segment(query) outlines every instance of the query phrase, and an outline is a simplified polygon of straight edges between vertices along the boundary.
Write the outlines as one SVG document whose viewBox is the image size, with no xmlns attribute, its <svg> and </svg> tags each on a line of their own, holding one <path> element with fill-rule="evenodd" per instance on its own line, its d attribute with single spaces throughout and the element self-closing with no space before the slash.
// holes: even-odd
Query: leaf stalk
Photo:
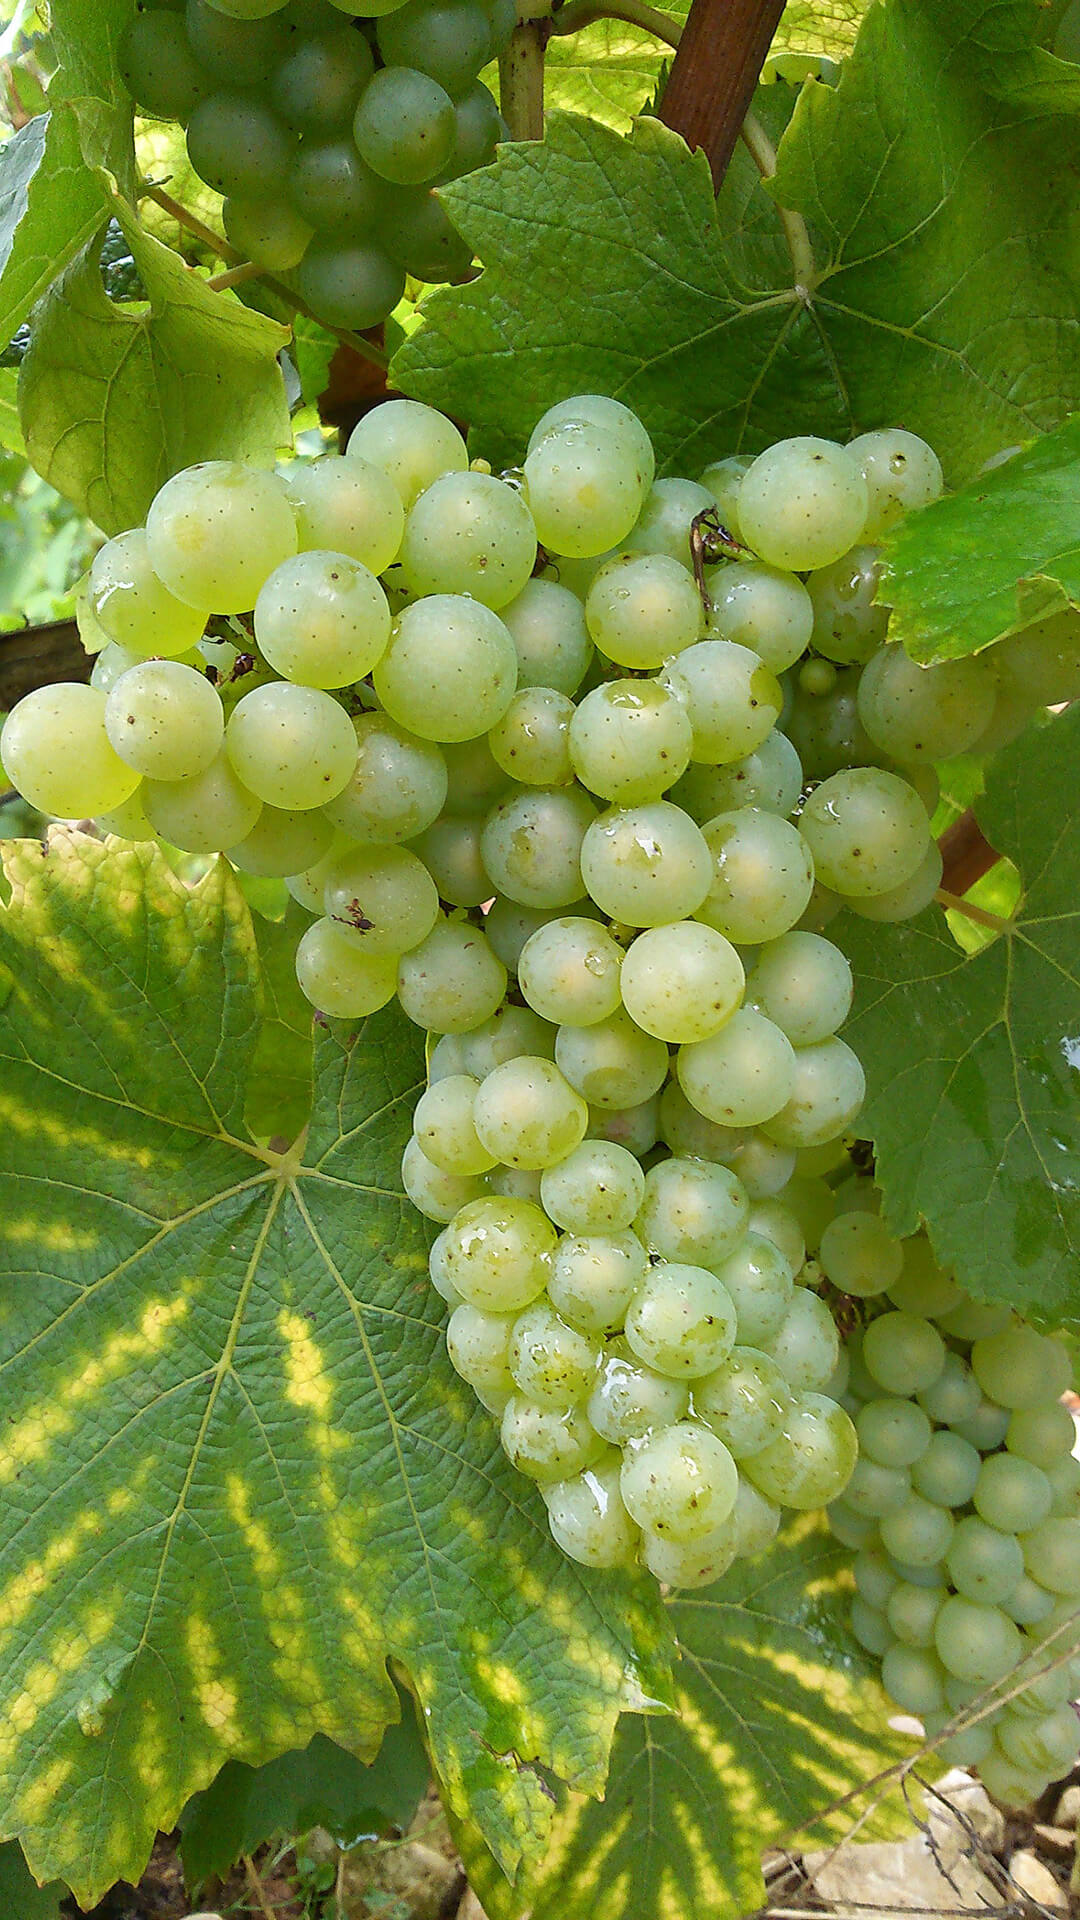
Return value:
<svg viewBox="0 0 1080 1920">
<path fill-rule="evenodd" d="M 557 7 L 551 18 L 550 31 L 555 36 L 571 35 L 605 18 L 621 21 L 637 27 L 663 42 L 672 49 L 678 48 L 682 32 L 680 23 L 659 9 L 647 4 L 647 0 L 567 0 L 567 4 Z"/>
</svg>

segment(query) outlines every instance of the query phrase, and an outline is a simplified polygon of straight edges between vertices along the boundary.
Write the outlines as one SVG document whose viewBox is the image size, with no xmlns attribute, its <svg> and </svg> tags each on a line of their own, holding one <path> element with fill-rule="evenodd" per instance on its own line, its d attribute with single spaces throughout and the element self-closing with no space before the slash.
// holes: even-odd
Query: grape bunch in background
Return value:
<svg viewBox="0 0 1080 1920">
<path fill-rule="evenodd" d="M 516 21 L 514 0 L 365 0 L 363 9 L 340 0 L 148 0 L 130 26 L 121 48 L 121 72 L 140 111 L 185 125 L 190 162 L 201 179 L 225 197 L 222 220 L 232 246 L 266 272 L 285 277 L 310 309 L 330 326 L 363 330 L 385 319 L 401 299 L 407 274 L 424 281 L 458 280 L 470 270 L 471 254 L 449 222 L 432 189 L 490 161 L 504 129 L 494 97 L 476 76 L 505 47 Z"/>
<path fill-rule="evenodd" d="M 452 422 L 411 400 L 385 402 L 363 418 L 344 455 L 294 463 L 279 474 L 212 462 L 169 479 L 140 527 L 105 544 L 90 573 L 79 623 L 96 660 L 91 683 L 39 689 L 8 716 L 0 749 L 10 779 L 42 810 L 201 855 L 221 850 L 241 872 L 279 876 L 310 917 L 295 954 L 302 991 L 323 1015 L 359 1020 L 393 1000 L 429 1035 L 429 1074 L 401 1171 L 408 1196 L 437 1226 L 430 1277 L 448 1305 L 451 1361 L 497 1420 L 508 1457 L 540 1486 L 559 1545 L 589 1566 L 643 1563 L 671 1585 L 702 1586 L 771 1539 L 782 1510 L 834 1502 L 856 1470 L 857 1434 L 837 1396 L 838 1334 L 813 1251 L 865 1088 L 859 1061 L 838 1033 L 850 1008 L 851 971 L 821 929 L 842 906 L 883 922 L 917 914 L 935 895 L 942 864 L 930 830 L 937 758 L 992 749 L 1044 704 L 1080 690 L 1080 623 L 1073 615 L 1029 629 L 976 659 L 917 669 L 888 637 L 874 544 L 891 524 L 941 491 L 933 450 L 907 432 L 871 432 L 847 447 L 807 437 L 715 463 L 698 479 L 654 479 L 653 449 L 639 420 L 615 400 L 578 395 L 544 414 L 515 473 L 474 468 Z M 693 542 L 707 526 L 733 556 L 695 575 Z"/>
<path fill-rule="evenodd" d="M 843 1497 L 830 1511 L 835 1532 L 856 1551 L 852 1628 L 862 1645 L 882 1660 L 882 1680 L 891 1698 L 935 1736 L 957 1722 L 941 1745 L 943 1759 L 977 1767 L 988 1789 L 1006 1804 L 1027 1805 L 1071 1768 L 1080 1740 L 1074 1700 L 1080 1684 L 1080 1471 L 1073 1418 L 1060 1397 L 1071 1381 L 1066 1348 L 1022 1322 L 1005 1306 L 973 1303 L 935 1262 L 924 1238 L 892 1243 L 873 1213 L 855 1211 L 836 1216 L 821 1239 L 821 1264 L 848 1292 L 866 1298 L 869 1318 L 846 1346 L 848 1379 L 842 1402 L 854 1418 L 860 1455 Z M 964 1718 L 989 1687 L 995 1697 Z"/>
</svg>

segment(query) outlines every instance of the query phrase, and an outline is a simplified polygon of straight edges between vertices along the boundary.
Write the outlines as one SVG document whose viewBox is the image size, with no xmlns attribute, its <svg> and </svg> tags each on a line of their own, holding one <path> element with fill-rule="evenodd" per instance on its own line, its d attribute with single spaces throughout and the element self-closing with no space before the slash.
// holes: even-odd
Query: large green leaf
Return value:
<svg viewBox="0 0 1080 1920">
<path fill-rule="evenodd" d="M 1066 605 L 1080 603 L 1080 417 L 1075 417 L 964 488 L 910 517 L 887 541 L 883 596 L 893 607 L 890 630 L 920 660 L 966 655 Z"/>
<path fill-rule="evenodd" d="M 276 1835 L 299 1836 L 318 1826 L 328 1829 L 341 1847 L 353 1847 L 361 1837 L 373 1837 L 390 1826 L 407 1827 L 430 1782 L 430 1765 L 412 1713 L 407 1707 L 399 1724 L 388 1728 L 376 1760 L 369 1766 L 320 1734 L 304 1749 L 286 1753 L 256 1769 L 240 1761 L 228 1761 L 209 1788 L 194 1797 L 181 1816 L 181 1852 L 187 1880 L 198 1884 L 212 1874 L 224 1874 L 229 1866 Z"/>
<path fill-rule="evenodd" d="M 9 341 L 41 294 L 100 226 L 104 214 L 101 186 L 83 163 L 77 124 L 72 108 L 61 106 L 54 113 L 33 118 L 0 149 L 0 345 Z"/>
<path fill-rule="evenodd" d="M 71 101 L 78 118 L 85 160 L 91 168 L 105 168 L 114 176 L 125 193 L 133 197 L 136 181 L 133 132 L 133 103 L 120 77 L 118 62 L 119 43 L 132 18 L 132 0 L 50 0 L 51 42 L 58 66 L 50 88 L 50 99 Z"/>
<path fill-rule="evenodd" d="M 399 1159 L 423 1071 L 421 1035 L 389 1010 L 343 1041 L 323 1031 L 317 1047 L 315 1112 L 303 1148 L 282 1156 L 253 1147 L 243 1128 L 246 1081 L 259 1024 L 257 961 L 249 913 L 224 862 L 189 889 L 151 848 L 125 848 L 60 829 L 48 844 L 8 843 L 12 901 L 0 914 L 0 1101 L 5 1153 L 0 1179 L 0 1567 L 0 1834 L 21 1836 L 33 1871 L 66 1878 L 86 1905 L 119 1876 L 137 1880 L 155 1833 L 233 1757 L 256 1765 L 321 1733 L 368 1760 L 400 1709 L 386 1661 L 396 1658 L 410 1678 L 451 1804 L 477 1821 L 508 1871 L 543 1846 L 552 1806 L 533 1759 L 589 1792 L 602 1787 L 617 1712 L 663 1691 L 664 1623 L 646 1582 L 584 1573 L 554 1548 L 540 1498 L 503 1460 L 492 1423 L 453 1374 L 444 1352 L 440 1302 L 425 1278 L 429 1232 L 399 1191 Z"/>
<path fill-rule="evenodd" d="M 204 459 L 241 458 L 269 464 L 289 436 L 288 408 L 277 354 L 289 338 L 288 330 L 241 304 L 232 293 L 213 291 L 174 253 L 142 230 L 124 203 L 114 196 L 111 207 L 123 228 L 148 297 L 148 306 L 110 301 L 102 285 L 96 243 L 83 252 L 41 301 L 20 379 L 20 408 L 29 456 L 37 470 L 109 534 L 141 523 L 157 489 L 177 469 Z"/>
<path fill-rule="evenodd" d="M 1036 30 L 1033 0 L 885 0 L 868 11 L 838 87 L 808 82 L 779 148 L 776 197 L 804 217 L 814 258 L 807 298 L 781 240 L 774 207 L 763 230 L 764 190 L 744 191 L 745 156 L 738 155 L 715 216 L 705 163 L 656 123 L 640 123 L 629 142 L 593 124 L 555 115 L 545 144 L 504 148 L 500 161 L 444 190 L 452 216 L 485 265 L 475 282 L 431 296 L 424 325 L 394 359 L 394 378 L 409 391 L 470 419 L 495 457 L 515 456 L 541 408 L 569 392 L 603 388 L 641 411 L 666 469 L 694 472 L 708 457 L 801 430 L 840 435 L 899 420 L 937 445 L 953 483 L 966 477 L 992 452 L 1054 425 L 1080 402 L 1080 284 L 1072 184 L 1080 167 L 1077 69 L 1052 60 L 1036 108 L 1008 97 L 1008 78 Z"/>
<path fill-rule="evenodd" d="M 617 1733 L 607 1794 L 601 1805 L 561 1792 L 550 1850 L 541 1870 L 511 1890 L 475 1838 L 465 1834 L 466 1862 L 492 1920 L 671 1920 L 735 1920 L 764 1903 L 761 1852 L 797 1828 L 799 1844 L 812 1832 L 834 1839 L 851 1830 L 855 1808 L 820 1820 L 832 1800 L 857 1789 L 897 1756 L 899 1744 L 888 1731 L 886 1706 L 870 1662 L 845 1629 L 850 1557 L 811 1520 L 797 1522 L 763 1561 L 737 1564 L 715 1588 L 673 1601 L 669 1609 L 681 1656 L 676 1672 L 679 1719 L 625 1721 Z"/>
<path fill-rule="evenodd" d="M 1045 728 L 1028 733 L 1000 755 L 974 810 L 991 845 L 1018 867 L 1023 889 L 1015 918 L 997 940 L 969 958 L 959 950 L 937 908 L 900 927 L 835 922 L 857 981 L 855 1012 L 845 1034 L 866 1065 L 869 1091 L 859 1128 L 874 1139 L 886 1220 L 900 1235 L 912 1232 L 924 1218 L 938 1256 L 978 1295 L 1058 1320 L 1080 1316 L 1080 789 L 1080 710 L 1073 709 Z"/>
</svg>

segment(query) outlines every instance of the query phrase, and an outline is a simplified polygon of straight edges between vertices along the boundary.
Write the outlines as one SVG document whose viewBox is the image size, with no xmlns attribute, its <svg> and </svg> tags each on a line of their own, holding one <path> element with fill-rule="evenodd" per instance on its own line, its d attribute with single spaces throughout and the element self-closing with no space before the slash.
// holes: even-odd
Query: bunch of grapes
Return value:
<svg viewBox="0 0 1080 1920">
<path fill-rule="evenodd" d="M 932 1736 L 959 1722 L 941 1746 L 944 1758 L 977 1768 L 990 1791 L 1006 1804 L 1028 1804 L 1074 1763 L 1080 1738 L 1073 1700 L 1080 1684 L 1076 1621 L 1080 1607 L 1080 1462 L 1073 1455 L 1076 1427 L 1061 1400 L 1071 1375 L 1065 1347 L 1022 1322 L 1008 1307 L 975 1303 L 937 1264 L 924 1237 L 892 1243 L 874 1214 L 857 1210 L 836 1215 L 822 1238 L 820 1262 L 837 1285 L 869 1302 L 867 1322 L 847 1344 L 848 1383 L 842 1401 L 854 1418 L 860 1454 L 842 1499 L 830 1509 L 834 1531 L 856 1551 L 851 1626 L 863 1646 L 881 1659 L 884 1687 L 899 1707 L 918 1716 Z M 1000 1700 L 964 1724 L 965 1710 L 988 1689 Z"/>
<path fill-rule="evenodd" d="M 402 297 L 407 274 L 424 281 L 458 280 L 470 271 L 471 253 L 449 221 L 432 189 L 490 161 L 504 129 L 494 97 L 476 76 L 506 45 L 516 20 L 514 0 L 367 0 L 342 0 L 147 0 L 132 22 L 120 51 L 125 82 L 142 112 L 183 123 L 193 170 L 224 198 L 225 233 L 241 254 L 267 272 L 285 276 L 313 313 L 333 326 L 363 330 L 386 318 Z"/>
</svg>

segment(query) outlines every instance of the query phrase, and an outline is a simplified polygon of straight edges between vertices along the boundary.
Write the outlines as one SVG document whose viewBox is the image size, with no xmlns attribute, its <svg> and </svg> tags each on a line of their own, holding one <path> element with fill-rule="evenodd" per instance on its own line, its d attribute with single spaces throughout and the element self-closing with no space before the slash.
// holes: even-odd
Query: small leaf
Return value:
<svg viewBox="0 0 1080 1920">
<path fill-rule="evenodd" d="M 269 464 L 289 436 L 288 412 L 277 353 L 289 338 L 288 330 L 248 309 L 231 294 L 214 292 L 169 249 L 145 233 L 124 203 L 114 197 L 113 210 L 126 235 L 148 297 L 148 306 L 110 302 L 100 280 L 98 243 L 83 252 L 42 300 L 20 378 L 20 408 L 30 459 L 39 472 L 109 534 L 140 524 L 160 484 L 179 468 L 205 459 L 234 458 Z"/>
<path fill-rule="evenodd" d="M 243 1854 L 250 1854 L 275 1835 L 300 1836 L 317 1826 L 327 1828 L 339 1845 L 347 1848 L 392 1826 L 406 1827 L 428 1787 L 431 1767 L 408 1702 L 401 1721 L 387 1729 L 377 1757 L 368 1766 L 320 1734 L 305 1749 L 286 1753 L 256 1769 L 238 1761 L 228 1761 L 209 1788 L 194 1797 L 181 1816 L 181 1854 L 187 1879 L 196 1885 L 212 1874 L 223 1874 Z"/>
<path fill-rule="evenodd" d="M 100 227 L 105 214 L 101 185 L 83 162 L 75 116 L 70 106 L 60 106 L 52 114 L 36 116 L 0 148 L 0 344 L 8 343 L 38 298 Z"/>
<path fill-rule="evenodd" d="M 1016 862 L 1023 889 L 1016 917 L 994 942 L 969 958 L 960 951 L 938 909 L 896 927 L 838 921 L 836 937 L 852 961 L 857 984 L 855 1012 L 844 1034 L 867 1067 L 868 1097 L 858 1125 L 874 1140 L 886 1221 L 899 1235 L 911 1234 L 924 1219 L 937 1255 L 975 1295 L 1056 1321 L 1080 1315 L 1080 830 L 1080 806 L 1076 770 L 1080 746 L 1080 709 L 1074 708 L 1044 728 L 1030 731 L 999 755 L 974 811 L 993 848 Z"/>
<path fill-rule="evenodd" d="M 79 122 L 83 156 L 89 168 L 104 168 L 114 176 L 129 199 L 135 195 L 136 183 L 133 137 L 133 102 L 119 74 L 118 48 L 132 17 L 131 0 L 51 0 L 49 12 L 51 41 L 58 68 L 50 87 L 50 99 L 72 101 Z"/>
<path fill-rule="evenodd" d="M 467 1867 L 492 1920 L 667 1920 L 672 1916 L 734 1920 L 764 1904 L 761 1852 L 791 1835 L 797 1848 L 813 1833 L 834 1840 L 851 1830 L 853 1808 L 821 1821 L 817 1816 L 834 1799 L 860 1787 L 898 1756 L 899 1744 L 886 1725 L 887 1709 L 868 1660 L 846 1632 L 850 1555 L 826 1536 L 816 1520 L 796 1522 L 764 1560 L 736 1564 L 715 1587 L 668 1603 L 681 1657 L 676 1669 L 678 1719 L 627 1719 L 617 1733 L 606 1797 L 600 1805 L 561 1791 L 549 1852 L 539 1871 L 512 1890 L 468 1830 L 462 1840 Z"/>
<path fill-rule="evenodd" d="M 893 607 L 889 636 L 901 640 L 914 659 L 925 660 L 964 656 L 1064 606 L 1080 604 L 1080 415 L 957 491 L 908 518 L 885 543 L 885 579 L 880 596 Z"/>
<path fill-rule="evenodd" d="M 0 960 L 13 982 L 0 1016 L 0 1363 L 4 1384 L 0 1470 L 0 1831 L 20 1832 L 33 1871 L 66 1878 L 87 1907 L 120 1876 L 137 1881 L 154 1838 L 231 1758 L 257 1766 L 322 1734 L 370 1761 L 400 1706 L 386 1663 L 401 1662 L 452 1806 L 475 1819 L 508 1872 L 543 1850 L 552 1809 L 543 1769 L 599 1791 L 618 1712 L 664 1695 L 665 1621 L 648 1583 L 574 1567 L 550 1541 L 542 1500 L 504 1461 L 493 1424 L 455 1375 L 444 1351 L 443 1306 L 426 1278 L 430 1231 L 400 1191 L 400 1159 L 423 1074 L 422 1035 L 391 1009 L 339 1039 L 323 1031 L 316 1048 L 315 1109 L 305 1143 L 284 1156 L 257 1149 L 243 1131 L 247 1078 L 259 1031 L 259 971 L 249 912 L 225 862 L 187 888 L 156 852 L 55 829 L 48 844 L 5 843 L 12 900 L 0 913 Z"/>
</svg>

